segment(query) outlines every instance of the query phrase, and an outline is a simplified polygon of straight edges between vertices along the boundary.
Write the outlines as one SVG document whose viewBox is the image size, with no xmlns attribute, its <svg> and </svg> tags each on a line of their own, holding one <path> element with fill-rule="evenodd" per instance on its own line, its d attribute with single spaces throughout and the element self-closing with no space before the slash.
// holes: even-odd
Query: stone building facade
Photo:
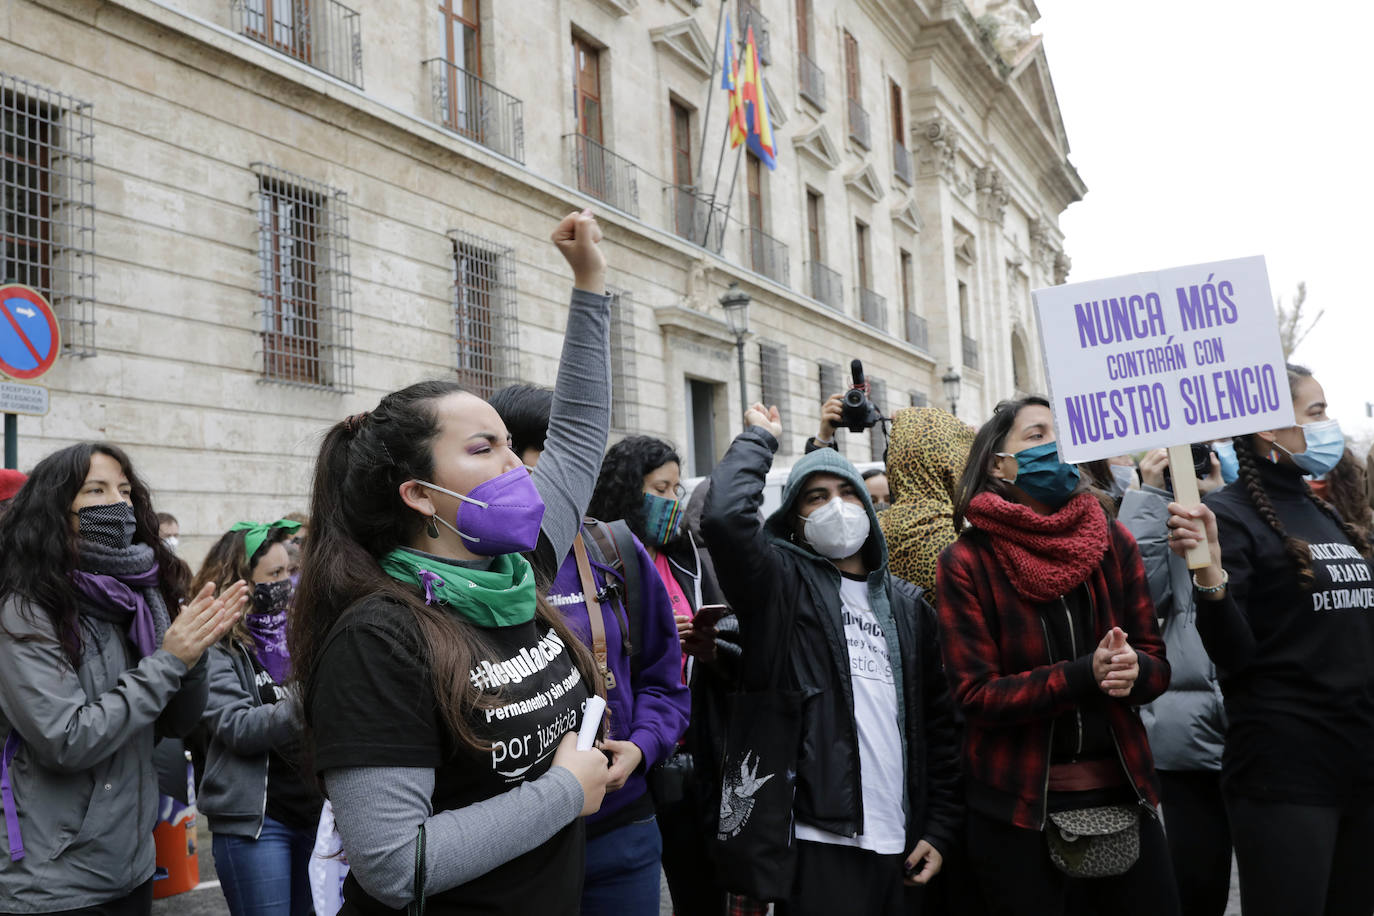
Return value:
<svg viewBox="0 0 1374 916">
<path fill-rule="evenodd" d="M 51 413 L 20 419 L 21 467 L 74 440 L 103 437 L 129 447 L 165 508 L 179 515 L 193 557 L 232 521 L 304 508 L 313 455 L 326 425 L 421 377 L 460 377 L 481 392 L 514 380 L 553 382 L 570 275 L 546 238 L 555 216 L 589 205 L 599 213 L 614 290 L 615 433 L 650 432 L 680 444 L 688 475 L 707 471 L 740 423 L 736 343 L 717 300 L 732 282 L 751 296 L 745 394 L 782 405 L 790 436 L 783 463 L 815 427 L 822 393 L 845 386 L 849 358 L 863 358 L 885 414 L 913 403 L 946 404 L 940 378 L 952 368 L 962 376 L 959 415 L 977 423 L 1000 398 L 1044 384 L 1029 292 L 1067 274 L 1057 215 L 1086 191 L 1071 164 L 1031 0 L 727 0 L 735 35 L 752 25 L 761 52 L 778 153 L 775 172 L 720 145 L 727 108 L 719 72 L 720 0 L 361 0 L 77 0 L 12 0 L 0 7 L 0 94 L 6 161 L 4 278 L 43 288 L 63 318 L 64 354 L 50 374 Z M 845 453 L 859 461 L 881 454 L 880 437 L 846 436 Z"/>
</svg>

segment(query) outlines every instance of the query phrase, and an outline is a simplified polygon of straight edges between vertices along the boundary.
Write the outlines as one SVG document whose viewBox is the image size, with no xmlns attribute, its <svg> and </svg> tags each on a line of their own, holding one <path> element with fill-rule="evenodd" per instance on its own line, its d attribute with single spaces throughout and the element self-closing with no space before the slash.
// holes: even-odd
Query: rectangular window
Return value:
<svg viewBox="0 0 1374 916">
<path fill-rule="evenodd" d="M 628 433 L 638 431 L 638 405 L 632 399 L 637 368 L 635 334 L 634 305 L 632 294 L 626 290 L 608 286 L 607 291 L 611 298 L 611 332 L 610 336 L 612 392 L 612 429 Z"/>
<path fill-rule="evenodd" d="M 231 5 L 234 25 L 243 35 L 358 87 L 362 87 L 362 45 L 359 13 L 336 0 L 234 0 Z"/>
<path fill-rule="evenodd" d="M 860 289 L 870 289 L 868 255 L 869 240 L 868 235 L 868 226 L 861 221 L 855 221 L 858 275 Z"/>
<path fill-rule="evenodd" d="M 598 144 L 604 143 L 601 105 L 600 52 L 584 40 L 574 37 L 572 41 L 574 61 L 574 91 L 575 113 L 578 133 Z"/>
<path fill-rule="evenodd" d="M 904 249 L 899 249 L 899 260 L 900 280 L 903 310 L 905 314 L 914 314 L 914 305 L 912 293 L 913 275 L 913 262 L 912 255 Z"/>
<path fill-rule="evenodd" d="M 857 104 L 862 104 L 860 89 L 859 51 L 856 39 L 846 29 L 843 33 L 843 44 L 847 98 Z"/>
<path fill-rule="evenodd" d="M 445 54 L 447 62 L 479 78 L 482 74 L 480 44 L 480 29 L 479 0 L 440 0 L 439 9 L 444 24 Z"/>
<path fill-rule="evenodd" d="M 458 381 L 482 398 L 489 398 L 495 390 L 515 380 L 519 375 L 515 312 L 515 285 L 513 250 L 464 231 L 454 230 L 449 232 L 454 260 L 454 320 Z"/>
<path fill-rule="evenodd" d="M 909 392 L 910 398 L 910 406 L 915 407 L 925 407 L 929 406 L 929 398 L 925 393 L 913 390 Z"/>
<path fill-rule="evenodd" d="M 821 216 L 821 200 L 820 195 L 808 189 L 806 196 L 806 206 L 807 234 L 809 257 L 813 263 L 823 263 L 820 229 L 822 223 Z"/>
<path fill-rule="evenodd" d="M 672 123 L 673 161 L 673 180 L 676 185 L 685 188 L 694 185 L 692 170 L 691 113 L 687 108 L 675 101 L 670 101 L 670 112 Z"/>
<path fill-rule="evenodd" d="M 59 319 L 63 354 L 75 356 L 94 356 L 94 275 L 93 136 L 92 105 L 0 72 L 0 160 L 3 164 L 0 234 L 0 282 L 20 283 L 38 290 L 51 303 Z"/>
<path fill-rule="evenodd" d="M 970 312 L 968 286 L 963 280 L 957 281 L 959 314 L 962 333 L 968 335 L 970 328 Z"/>
<path fill-rule="evenodd" d="M 746 153 L 746 185 L 748 201 L 748 224 L 749 228 L 761 231 L 765 228 L 764 224 L 763 181 L 761 161 L 752 153 Z"/>
<path fill-rule="evenodd" d="M 763 404 L 770 406 L 776 405 L 779 409 L 783 429 L 790 429 L 791 424 L 790 405 L 790 390 L 788 364 L 788 350 L 785 345 L 761 342 L 759 346 Z M 787 446 L 788 438 L 784 438 L 779 444 L 778 454 L 790 454 Z"/>
<path fill-rule="evenodd" d="M 686 383 L 689 450 L 692 460 L 692 473 L 696 476 L 705 476 L 713 470 L 716 459 L 715 434 L 715 405 L 717 385 L 701 380 L 687 378 Z"/>
<path fill-rule="evenodd" d="M 889 406 L 887 400 L 887 385 L 883 379 L 869 375 L 867 378 L 870 388 L 869 398 L 882 416 L 889 416 Z M 872 461 L 885 461 L 888 437 L 886 424 L 880 422 L 870 429 L 870 446 Z"/>
<path fill-rule="evenodd" d="M 797 30 L 797 47 L 802 54 L 811 55 L 811 5 L 810 0 L 795 0 L 795 6 Z"/>
<path fill-rule="evenodd" d="M 894 138 L 899 144 L 904 144 L 904 117 L 902 91 L 899 85 L 894 81 L 890 81 L 891 107 L 892 126 Z"/>
<path fill-rule="evenodd" d="M 268 380 L 352 392 L 351 285 L 348 246 L 347 201 L 343 192 L 262 163 L 250 165 L 258 179 L 257 198 L 262 315 L 263 377 Z"/>
<path fill-rule="evenodd" d="M 818 379 L 819 383 L 818 398 L 818 404 L 822 404 L 832 396 L 837 394 L 842 395 L 850 388 L 847 377 L 841 367 L 837 364 L 821 360 L 818 364 Z M 845 441 L 843 437 L 836 437 L 835 443 L 842 453 Z"/>
</svg>

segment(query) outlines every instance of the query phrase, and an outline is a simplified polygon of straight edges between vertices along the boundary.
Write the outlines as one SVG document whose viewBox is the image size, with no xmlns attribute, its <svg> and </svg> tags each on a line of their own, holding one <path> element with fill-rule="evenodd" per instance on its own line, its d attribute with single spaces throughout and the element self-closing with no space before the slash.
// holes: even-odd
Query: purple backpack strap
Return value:
<svg viewBox="0 0 1374 916">
<path fill-rule="evenodd" d="M 0 757 L 0 802 L 3 806 L 9 844 L 11 861 L 17 861 L 23 859 L 25 855 L 9 772 L 10 765 L 23 741 L 17 731 L 12 729 L 6 739 Z"/>
</svg>

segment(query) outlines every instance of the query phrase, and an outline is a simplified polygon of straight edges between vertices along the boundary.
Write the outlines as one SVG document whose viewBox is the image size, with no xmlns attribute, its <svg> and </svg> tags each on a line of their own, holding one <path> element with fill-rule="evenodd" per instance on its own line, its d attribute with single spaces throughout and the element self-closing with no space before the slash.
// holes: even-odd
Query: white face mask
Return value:
<svg viewBox="0 0 1374 916">
<path fill-rule="evenodd" d="M 870 535 L 870 522 L 865 508 L 861 505 L 846 501 L 837 496 L 805 518 L 804 535 L 807 542 L 821 555 L 833 560 L 843 559 L 858 553 Z"/>
<path fill-rule="evenodd" d="M 172 535 L 163 539 L 168 549 L 175 553 L 179 546 L 180 538 L 176 535 Z"/>
</svg>

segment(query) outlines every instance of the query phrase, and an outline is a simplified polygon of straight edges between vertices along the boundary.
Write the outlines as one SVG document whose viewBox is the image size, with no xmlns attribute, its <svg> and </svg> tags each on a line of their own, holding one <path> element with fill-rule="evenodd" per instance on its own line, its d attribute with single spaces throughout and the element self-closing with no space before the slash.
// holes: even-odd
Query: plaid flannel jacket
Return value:
<svg viewBox="0 0 1374 916">
<path fill-rule="evenodd" d="M 937 584 L 942 649 L 954 699 L 965 715 L 964 765 L 969 781 L 969 806 L 983 813 L 1028 829 L 1043 829 L 1053 721 L 1079 704 L 1102 704 L 1122 758 L 1139 797 L 1154 808 L 1160 801 L 1147 735 L 1136 710 L 1167 690 L 1170 672 L 1137 545 L 1125 527 L 1113 521 L 1109 530 L 1109 546 L 1103 561 L 1087 580 L 1098 640 L 1113 626 L 1121 626 L 1138 657 L 1139 676 L 1128 698 L 1110 699 L 1094 682 L 1090 653 L 1072 661 L 1051 662 L 1044 608 L 1019 594 L 1001 567 L 986 533 L 971 528 L 940 555 Z"/>
</svg>

